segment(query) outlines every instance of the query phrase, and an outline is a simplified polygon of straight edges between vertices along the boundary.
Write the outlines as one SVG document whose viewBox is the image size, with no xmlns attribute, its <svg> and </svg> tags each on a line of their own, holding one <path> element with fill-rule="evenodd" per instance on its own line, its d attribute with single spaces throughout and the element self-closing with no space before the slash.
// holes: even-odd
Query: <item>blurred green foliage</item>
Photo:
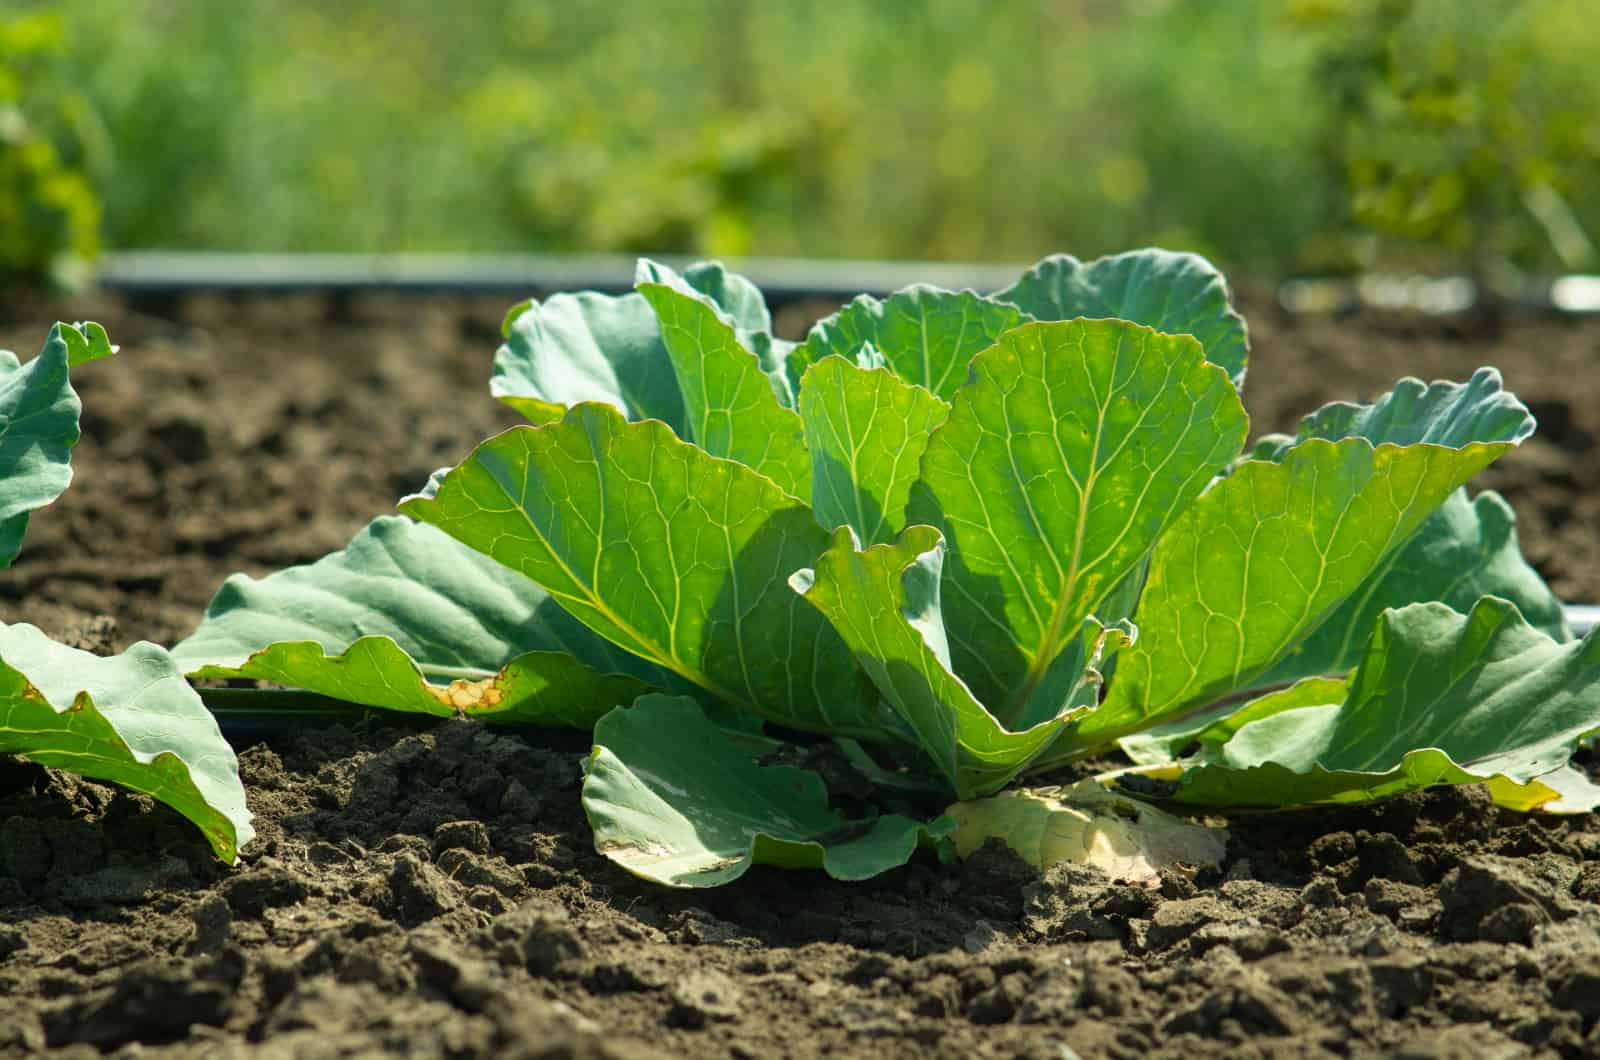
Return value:
<svg viewBox="0 0 1600 1060">
<path fill-rule="evenodd" d="M 836 0 L 826 5 L 790 0 L 480 0 L 451 6 L 427 0 L 275 0 L 251 5 L 192 0 L 13 0 L 61 16 L 74 79 L 108 128 L 113 168 L 102 184 L 109 245 L 273 250 L 678 251 L 687 253 L 1026 260 L 1063 247 L 1085 256 L 1151 243 L 1196 250 L 1259 274 L 1366 263 L 1385 246 L 1426 246 L 1456 258 L 1488 248 L 1534 264 L 1559 262 L 1600 209 L 1600 185 L 1586 179 L 1600 114 L 1591 67 L 1600 25 L 1569 0 L 1066 0 Z M 1569 237 L 1559 253 L 1547 231 L 1563 212 Z"/>
<path fill-rule="evenodd" d="M 1316 77 L 1331 110 L 1323 126 L 1323 154 L 1346 189 L 1344 221 L 1351 227 L 1387 237 L 1389 249 L 1408 248 L 1436 256 L 1441 251 L 1481 274 L 1512 263 L 1557 264 L 1570 269 L 1594 268 L 1598 263 L 1590 236 L 1600 222 L 1600 78 L 1593 69 L 1599 10 L 1570 0 L 1297 0 L 1293 16 L 1319 41 Z"/>
<path fill-rule="evenodd" d="M 89 175 L 99 137 L 92 111 L 62 68 L 65 45 L 61 20 L 46 12 L 22 16 L 0 16 L 0 278 L 45 277 L 64 283 L 76 282 L 99 246 L 100 205 Z"/>
</svg>

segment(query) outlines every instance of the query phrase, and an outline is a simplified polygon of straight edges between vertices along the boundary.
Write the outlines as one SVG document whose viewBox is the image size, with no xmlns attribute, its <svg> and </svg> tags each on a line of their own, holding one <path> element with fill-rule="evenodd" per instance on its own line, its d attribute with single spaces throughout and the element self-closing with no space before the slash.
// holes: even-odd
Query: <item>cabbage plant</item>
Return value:
<svg viewBox="0 0 1600 1060">
<path fill-rule="evenodd" d="M 80 775 L 114 783 L 164 802 L 198 825 L 219 857 L 230 862 L 253 835 L 235 756 L 209 712 L 165 648 L 141 642 L 117 657 L 105 658 L 53 641 L 32 625 L 0 625 L 0 752 Z M 70 451 L 79 438 L 80 401 L 69 380 L 69 369 L 116 353 L 104 329 L 94 323 L 54 325 L 40 354 L 25 364 L 9 351 L 0 350 L 0 567 L 9 567 L 18 555 L 31 513 L 57 499 L 71 482 Z"/>
<path fill-rule="evenodd" d="M 1091 262 L 1053 256 L 993 295 L 914 286 L 882 300 L 862 295 L 793 344 L 777 338 L 759 290 L 714 263 L 683 272 L 642 260 L 633 294 L 561 294 L 508 314 L 490 390 L 531 421 L 488 440 L 333 556 L 259 580 L 232 577 L 175 656 L 191 676 L 257 678 L 379 708 L 594 729 L 582 795 L 599 850 L 634 874 L 679 887 L 722 884 L 760 862 L 862 879 L 903 863 L 921 846 L 963 854 L 997 837 L 1037 864 L 1083 856 L 1128 877 L 1218 856 L 1217 837 L 1155 807 L 1225 812 L 1358 802 L 1441 784 L 1486 782 L 1498 802 L 1521 809 L 1592 810 L 1600 793 L 1569 761 L 1577 742 L 1600 726 L 1600 647 L 1571 637 L 1560 604 L 1521 555 L 1509 506 L 1491 492 L 1468 497 L 1463 483 L 1532 433 L 1535 421 L 1488 368 L 1459 383 L 1404 380 L 1369 404 L 1334 403 L 1246 448 L 1247 332 L 1220 273 L 1196 256 L 1147 249 Z"/>
</svg>

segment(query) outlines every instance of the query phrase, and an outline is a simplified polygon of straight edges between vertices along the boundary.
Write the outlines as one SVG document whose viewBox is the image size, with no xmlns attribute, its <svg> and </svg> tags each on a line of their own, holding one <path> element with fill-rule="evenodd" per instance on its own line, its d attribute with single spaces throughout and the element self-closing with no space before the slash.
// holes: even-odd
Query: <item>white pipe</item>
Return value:
<svg viewBox="0 0 1600 1060">
<path fill-rule="evenodd" d="M 1600 623 L 1600 605 L 1588 604 L 1567 604 L 1565 608 L 1566 617 L 1570 628 L 1576 636 L 1583 636 Z"/>
</svg>

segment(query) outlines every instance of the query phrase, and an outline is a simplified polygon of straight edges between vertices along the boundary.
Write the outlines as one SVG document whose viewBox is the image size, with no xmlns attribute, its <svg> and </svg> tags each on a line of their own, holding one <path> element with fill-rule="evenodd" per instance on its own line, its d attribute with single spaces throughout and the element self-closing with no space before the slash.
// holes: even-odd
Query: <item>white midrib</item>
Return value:
<svg viewBox="0 0 1600 1060">
<path fill-rule="evenodd" d="M 1108 402 L 1099 408 L 1088 468 L 1080 492 L 1073 542 L 1068 566 L 1044 636 L 1023 680 L 1012 693 L 1004 708 L 1003 718 L 1008 725 L 1016 719 L 1038 686 L 1056 654 L 1056 647 L 1061 640 L 1069 605 L 1075 594 L 1076 584 L 1080 575 L 1087 518 L 1088 499 L 1092 494 L 1098 478 L 1100 450 Z"/>
<path fill-rule="evenodd" d="M 593 610 L 633 641 L 637 648 L 621 645 L 677 674 L 687 680 L 729 701 L 752 707 L 743 697 L 735 695 L 704 673 L 681 660 L 673 650 L 664 650 L 609 607 L 561 556 L 521 503 L 513 506 L 550 559 L 571 584 L 579 588 L 579 593 L 557 593 L 546 587 L 554 596 L 565 596 Z M 676 621 L 671 626 L 676 629 Z"/>
</svg>

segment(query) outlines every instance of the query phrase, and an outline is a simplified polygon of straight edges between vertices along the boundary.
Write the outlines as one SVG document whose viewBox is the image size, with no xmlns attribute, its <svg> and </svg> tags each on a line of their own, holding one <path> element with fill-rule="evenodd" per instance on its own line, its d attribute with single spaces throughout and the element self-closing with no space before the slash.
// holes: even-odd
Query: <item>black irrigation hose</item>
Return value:
<svg viewBox="0 0 1600 1060">
<path fill-rule="evenodd" d="M 201 688 L 198 692 L 204 704 L 216 720 L 225 739 L 236 748 L 290 735 L 311 728 L 340 724 L 351 727 L 370 725 L 423 728 L 445 719 L 429 715 L 383 710 L 345 702 L 305 691 L 286 689 Z"/>
<path fill-rule="evenodd" d="M 406 254 L 264 254 L 167 251 L 125 251 L 105 255 L 96 272 L 100 287 L 135 297 L 169 298 L 196 291 L 250 294 L 308 292 L 339 294 L 374 292 L 483 294 L 517 299 L 560 291 L 593 290 L 615 293 L 632 289 L 635 259 L 624 255 Z M 748 258 L 728 262 L 759 285 L 775 307 L 808 301 L 845 301 L 859 293 L 883 294 L 916 283 L 989 291 L 1007 287 L 1026 266 L 970 263 Z M 1365 309 L 1401 310 L 1444 316 L 1471 311 L 1481 298 L 1477 284 L 1466 276 L 1372 273 L 1348 277 L 1294 278 L 1278 286 L 1278 302 L 1289 313 L 1315 315 Z M 1514 289 L 1494 291 L 1498 301 L 1525 312 L 1562 316 L 1600 315 L 1600 276 L 1576 274 L 1526 281 Z M 693 260 L 677 255 L 660 255 L 663 262 L 678 268 Z"/>
<path fill-rule="evenodd" d="M 499 295 L 511 301 L 563 291 L 591 290 L 616 294 L 633 289 L 636 258 L 618 255 L 448 255 L 246 254 L 133 251 L 105 255 L 96 273 L 99 287 L 134 297 L 169 298 L 196 291 L 237 294 L 308 293 L 345 294 L 375 292 Z M 919 282 L 989 291 L 1009 286 L 1026 266 L 948 263 L 836 261 L 748 257 L 728 263 L 757 284 L 774 307 L 814 300 L 842 302 L 864 292 L 884 294 Z M 662 262 L 680 270 L 697 259 L 661 254 Z"/>
</svg>

